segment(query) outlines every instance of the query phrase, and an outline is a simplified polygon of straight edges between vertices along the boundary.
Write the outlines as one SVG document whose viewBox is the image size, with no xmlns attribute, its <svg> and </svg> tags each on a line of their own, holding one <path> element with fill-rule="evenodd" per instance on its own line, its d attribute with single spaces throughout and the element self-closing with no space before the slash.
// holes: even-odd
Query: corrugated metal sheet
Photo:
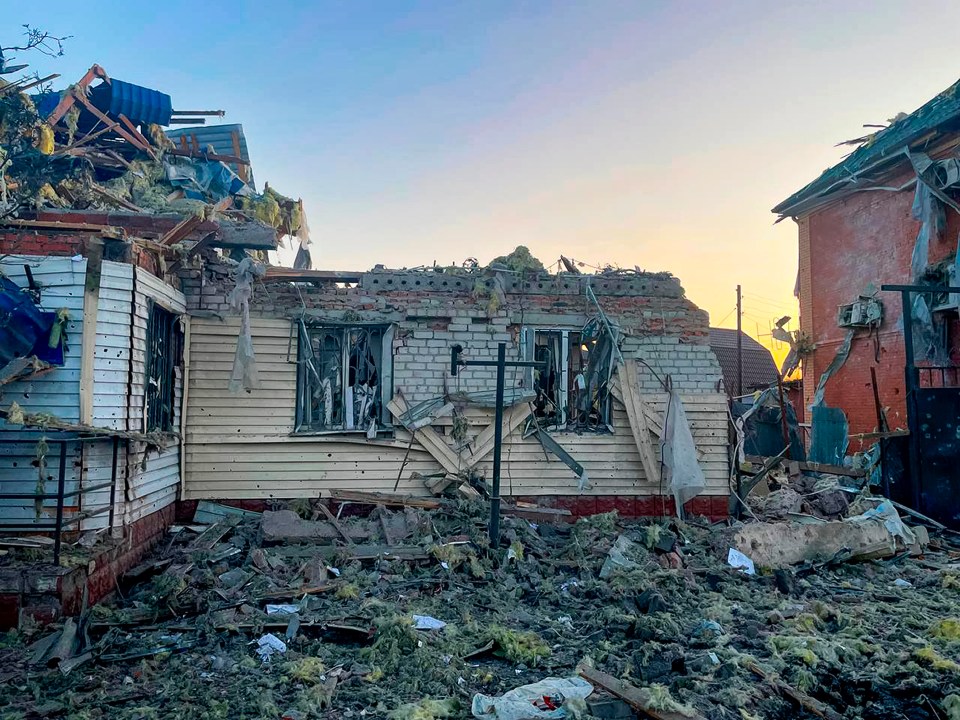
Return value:
<svg viewBox="0 0 960 720">
<path fill-rule="evenodd" d="M 400 429 L 394 441 L 371 443 L 355 439 L 292 436 L 297 366 L 286 361 L 290 326 L 287 320 L 256 318 L 251 319 L 261 388 L 240 396 L 227 393 L 239 326 L 239 320 L 191 319 L 191 369 L 188 399 L 185 497 L 190 499 L 312 497 L 335 488 L 392 491 L 410 438 Z M 644 479 L 642 466 L 624 411 L 616 404 L 613 419 L 615 433 L 607 435 L 555 434 L 556 440 L 586 467 L 593 486 L 587 494 L 656 494 L 659 490 Z M 577 482 L 571 471 L 553 456 L 547 461 L 537 440 L 523 440 L 516 434 L 507 439 L 503 455 L 504 490 L 517 495 L 577 494 Z M 726 446 L 726 397 L 717 393 L 684 395 L 684 404 L 700 451 L 710 494 L 726 494 L 728 480 Z M 400 492 L 426 493 L 421 482 L 410 478 L 410 472 L 433 473 L 441 468 L 417 443 L 413 445 L 400 482 Z M 492 410 L 476 409 L 467 415 L 476 433 L 492 421 Z M 666 395 L 660 394 L 647 398 L 656 409 L 663 410 Z M 394 381 L 398 389 L 414 380 L 399 375 Z M 490 476 L 489 459 L 479 467 Z"/>
<path fill-rule="evenodd" d="M 97 108 L 115 118 L 122 114 L 135 124 L 152 123 L 165 126 L 170 124 L 173 109 L 170 95 L 152 89 L 112 78 L 110 83 L 102 83 L 91 90 L 91 101 Z"/>
<path fill-rule="evenodd" d="M 206 150 L 208 145 L 212 145 L 217 154 L 237 156 L 236 148 L 233 136 L 236 132 L 240 150 L 239 157 L 250 163 L 248 148 L 241 124 L 222 124 L 172 128 L 165 131 L 168 137 L 179 147 L 184 141 L 189 147 L 194 137 L 201 150 Z M 255 189 L 255 183 L 252 168 L 249 164 L 246 168 L 248 175 L 248 184 Z M 234 163 L 227 164 L 242 177 L 241 168 Z"/>
<path fill-rule="evenodd" d="M 41 288 L 41 305 L 44 310 L 51 311 L 67 308 L 70 318 L 67 324 L 68 339 L 63 366 L 39 378 L 6 384 L 0 391 L 4 407 L 15 401 L 28 412 L 52 413 L 67 421 L 79 421 L 79 388 L 83 315 L 83 291 L 87 260 L 58 257 L 6 256 L 0 260 L 0 272 L 22 287 L 29 285 L 23 265 L 28 264 L 35 280 Z M 38 472 L 34 464 L 37 452 L 37 433 L 21 431 L 19 426 L 10 426 L 0 419 L 0 432 L 4 438 L 24 440 L 22 444 L 0 446 L 0 487 L 11 493 L 28 493 L 36 491 Z M 0 516 L 5 520 L 17 519 L 27 522 L 35 518 L 35 509 L 31 501 L 0 501 Z M 68 445 L 66 485 L 68 491 L 74 490 L 79 476 L 80 456 L 76 443 Z M 44 479 L 47 492 L 55 492 L 57 477 L 57 448 L 51 445 Z"/>
</svg>

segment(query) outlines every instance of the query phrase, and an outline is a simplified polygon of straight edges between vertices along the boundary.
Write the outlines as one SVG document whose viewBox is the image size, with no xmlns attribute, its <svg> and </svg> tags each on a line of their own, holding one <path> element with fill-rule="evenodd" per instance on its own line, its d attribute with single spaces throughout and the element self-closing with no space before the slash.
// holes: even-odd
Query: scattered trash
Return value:
<svg viewBox="0 0 960 720">
<path fill-rule="evenodd" d="M 593 692 L 593 686 L 588 682 L 578 677 L 566 678 L 548 677 L 538 682 L 513 689 L 499 697 L 495 697 L 479 694 L 474 695 L 471 708 L 473 716 L 481 720 L 549 720 L 568 717 L 567 707 L 571 702 L 582 701 Z"/>
<path fill-rule="evenodd" d="M 743 572 L 748 575 L 754 575 L 756 571 L 753 560 L 735 548 L 730 548 L 727 557 L 727 562 L 730 566 Z"/>
<path fill-rule="evenodd" d="M 298 605 L 294 604 L 267 604 L 265 609 L 268 615 L 281 614 L 296 614 L 300 609 Z"/>
<path fill-rule="evenodd" d="M 414 614 L 412 617 L 414 624 L 414 628 L 418 630 L 437 630 L 445 628 L 448 623 L 429 616 Z"/>
<path fill-rule="evenodd" d="M 892 584 L 899 588 L 912 588 L 913 584 L 908 581 L 901 578 L 897 578 Z"/>
<path fill-rule="evenodd" d="M 609 552 L 607 558 L 600 571 L 599 578 L 604 579 L 609 578 L 615 570 L 630 570 L 637 566 L 636 562 L 632 560 L 628 557 L 628 553 L 632 553 L 636 548 L 636 544 L 624 535 L 620 535 Z"/>
<path fill-rule="evenodd" d="M 257 648 L 256 652 L 263 662 L 268 662 L 274 654 L 284 654 L 287 650 L 287 645 L 281 640 L 271 633 L 269 633 L 260 637 L 257 641 Z"/>
</svg>

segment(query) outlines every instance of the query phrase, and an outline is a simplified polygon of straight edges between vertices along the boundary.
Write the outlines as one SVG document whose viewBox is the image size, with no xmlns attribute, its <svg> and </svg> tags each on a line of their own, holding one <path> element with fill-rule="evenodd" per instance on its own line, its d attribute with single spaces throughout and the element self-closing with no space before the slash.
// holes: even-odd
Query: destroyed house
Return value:
<svg viewBox="0 0 960 720">
<path fill-rule="evenodd" d="M 427 494 L 463 484 L 485 493 L 491 476 L 496 368 L 468 366 L 451 375 L 451 348 L 461 346 L 464 359 L 493 361 L 502 342 L 508 358 L 541 361 L 537 368 L 506 369 L 502 493 L 512 499 L 585 514 L 617 508 L 624 515 L 671 513 L 673 502 L 659 453 L 669 387 L 685 408 L 706 486 L 688 509 L 709 516 L 726 515 L 728 488 L 726 398 L 720 387 L 721 371 L 708 343 L 706 314 L 686 299 L 678 281 L 668 274 L 618 272 L 596 275 L 517 273 L 494 269 L 374 270 L 368 272 L 300 271 L 269 267 L 262 276 L 212 259 L 199 268 L 180 270 L 190 320 L 184 414 L 185 500 L 313 498 L 347 490 Z M 234 308 L 238 290 L 250 297 L 238 313 Z"/>
<path fill-rule="evenodd" d="M 235 124 L 221 131 L 205 127 L 208 146 L 174 144 L 160 129 L 181 120 L 205 124 L 205 117 L 185 117 L 172 108 L 169 95 L 111 78 L 96 65 L 78 82 L 62 92 L 26 93 L 38 82 L 0 80 L 0 142 L 7 158 L 0 201 L 0 532 L 8 542 L 42 551 L 53 564 L 45 572 L 12 570 L 0 574 L 0 615 L 32 593 L 54 592 L 67 610 L 75 609 L 85 585 L 91 602 L 114 589 L 117 576 L 134 563 L 170 526 L 182 484 L 182 415 L 188 318 L 175 268 L 198 263 L 199 253 L 258 253 L 274 250 L 281 235 L 296 235 L 302 226 L 302 205 L 265 187 L 261 194 L 254 189 L 242 128 Z M 62 562 L 62 555 L 95 542 L 102 551 L 89 566 Z M 236 142 L 240 155 L 218 155 L 211 144 Z M 191 138 L 203 132 L 187 127 Z M 219 110 L 192 114 L 223 115 Z M 12 533 L 31 537 L 10 540 Z M 79 585 L 78 573 L 90 576 Z"/>
<path fill-rule="evenodd" d="M 899 113 L 885 128 L 849 142 L 856 148 L 840 162 L 772 209 L 782 218 L 792 218 L 798 225 L 800 329 L 795 345 L 802 363 L 804 405 L 813 407 L 813 423 L 821 407 L 840 409 L 849 423 L 850 453 L 870 447 L 879 437 L 888 461 L 884 470 L 906 478 L 905 492 L 893 496 L 950 523 L 960 521 L 960 508 L 951 498 L 955 497 L 959 452 L 953 427 L 960 408 L 960 328 L 957 293 L 946 289 L 960 285 L 957 242 L 960 235 L 960 158 L 956 149 L 960 128 L 960 86 L 955 84 L 910 114 Z M 904 293 L 891 286 L 916 288 Z"/>
</svg>

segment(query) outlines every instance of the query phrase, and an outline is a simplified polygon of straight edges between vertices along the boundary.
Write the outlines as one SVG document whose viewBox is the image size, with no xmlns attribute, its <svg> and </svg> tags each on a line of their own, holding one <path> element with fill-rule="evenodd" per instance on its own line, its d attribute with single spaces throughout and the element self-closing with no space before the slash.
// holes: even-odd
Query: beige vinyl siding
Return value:
<svg viewBox="0 0 960 720">
<path fill-rule="evenodd" d="M 410 435 L 399 429 L 395 438 L 368 442 L 362 435 L 292 436 L 295 412 L 296 366 L 290 342 L 291 322 L 281 319 L 251 318 L 251 324 L 261 388 L 234 396 L 227 391 L 239 329 L 239 319 L 222 320 L 196 317 L 191 320 L 191 365 L 187 407 L 185 499 L 315 497 L 333 489 L 392 491 L 399 475 L 399 492 L 426 493 L 421 480 L 411 478 L 412 473 L 427 474 L 440 471 L 440 465 L 416 442 L 403 466 Z M 612 435 L 554 433 L 555 439 L 586 467 L 591 483 L 588 495 L 657 494 L 660 490 L 646 481 L 624 410 L 615 403 Z M 519 431 L 508 437 L 503 452 L 503 492 L 518 495 L 578 494 L 577 479 L 569 469 L 553 456 L 545 460 L 543 449 L 535 439 L 522 440 Z M 716 393 L 683 395 L 684 404 L 700 451 L 710 494 L 726 494 L 728 479 L 726 455 L 726 398 Z M 492 411 L 472 408 L 467 411 L 471 437 L 492 422 Z M 646 398 L 661 413 L 666 397 L 663 393 Z M 489 478 L 492 456 L 488 456 L 477 468 Z M 438 431 L 449 433 L 449 418 L 437 424 Z M 395 388 L 404 388 L 404 376 L 394 377 Z"/>
</svg>

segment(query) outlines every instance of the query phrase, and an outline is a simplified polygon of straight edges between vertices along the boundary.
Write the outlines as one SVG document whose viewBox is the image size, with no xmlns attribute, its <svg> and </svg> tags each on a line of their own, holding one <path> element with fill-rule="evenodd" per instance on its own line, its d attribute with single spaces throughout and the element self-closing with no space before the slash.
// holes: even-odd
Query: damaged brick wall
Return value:
<svg viewBox="0 0 960 720">
<path fill-rule="evenodd" d="M 887 192 L 859 193 L 821 209 L 800 220 L 809 226 L 809 252 L 800 254 L 801 296 L 801 323 L 816 344 L 816 350 L 804 366 L 804 395 L 809 403 L 822 371 L 830 364 L 847 331 L 837 325 L 837 306 L 852 302 L 861 293 L 868 294 L 887 283 L 910 284 L 910 264 L 919 224 L 912 216 L 913 189 L 897 193 Z M 847 363 L 827 381 L 825 396 L 826 405 L 842 408 L 847 413 L 851 433 L 873 432 L 877 423 L 870 374 L 871 365 L 876 369 L 882 406 L 886 407 L 890 428 L 907 427 L 904 385 L 904 350 L 899 293 L 879 292 L 877 296 L 883 301 L 884 320 L 879 330 L 879 358 L 877 362 L 874 338 L 865 329 L 857 331 Z M 938 239 L 930 238 L 930 262 L 935 263 L 954 254 L 960 229 L 960 215 L 948 208 L 946 226 Z M 909 177 L 891 180 L 891 185 L 899 185 Z M 809 286 L 803 283 L 804 274 L 809 274 Z"/>
<path fill-rule="evenodd" d="M 489 276 L 467 277 L 437 273 L 366 273 L 357 287 L 336 287 L 331 283 L 313 286 L 274 282 L 257 284 L 251 304 L 251 314 L 267 317 L 296 317 L 303 313 L 316 320 L 396 323 L 398 330 L 395 340 L 394 385 L 403 389 L 413 403 L 439 396 L 448 390 L 471 392 L 493 389 L 496 371 L 492 368 L 473 368 L 453 379 L 448 376 L 450 346 L 463 345 L 467 359 L 495 359 L 498 342 L 508 342 L 508 357 L 520 357 L 520 328 L 578 330 L 597 315 L 596 306 L 584 295 L 585 277 L 562 276 L 558 279 L 523 282 L 510 278 L 503 306 L 490 313 L 490 295 L 496 286 Z M 651 274 L 590 282 L 604 312 L 625 335 L 623 353 L 641 358 L 662 377 L 670 375 L 679 391 L 716 392 L 722 374 L 708 343 L 708 315 L 686 298 L 677 279 Z M 190 312 L 232 314 L 227 297 L 234 284 L 228 266 L 207 266 L 203 275 L 197 270 L 180 273 Z M 643 390 L 658 391 L 663 388 L 652 371 L 645 368 L 641 375 Z M 510 371 L 507 385 L 523 386 L 524 372 Z M 424 290 L 428 282 L 437 284 Z"/>
<path fill-rule="evenodd" d="M 579 331 L 598 314 L 595 305 L 583 295 L 586 278 L 544 278 L 522 284 L 508 276 L 500 303 L 492 303 L 487 282 L 498 282 L 487 274 L 404 273 L 384 271 L 363 274 L 352 287 L 255 281 L 249 325 L 261 384 L 245 392 L 227 392 L 241 322 L 227 298 L 234 285 L 231 265 L 219 264 L 181 272 L 191 318 L 187 391 L 184 499 L 259 499 L 321 496 L 333 489 L 426 493 L 422 477 L 443 470 L 434 456 L 390 418 L 375 439 L 323 423 L 304 428 L 295 417 L 298 400 L 327 405 L 322 393 L 301 393 L 296 319 L 301 315 L 320 323 L 377 323 L 394 327 L 392 385 L 384 395 L 400 389 L 411 403 L 442 397 L 447 391 L 494 391 L 494 371 L 490 368 L 466 368 L 454 378 L 449 375 L 450 345 L 461 344 L 470 358 L 493 359 L 499 341 L 509 343 L 509 357 L 518 357 L 522 343 L 529 353 L 529 329 Z M 671 374 L 684 403 L 707 481 L 706 496 L 723 497 L 728 494 L 726 397 L 717 391 L 721 370 L 707 343 L 707 316 L 686 299 L 677 279 L 663 276 L 592 277 L 600 305 L 627 336 L 622 346 L 628 359 L 639 355 L 662 377 Z M 504 440 L 504 491 L 516 496 L 647 497 L 663 494 L 664 488 L 646 476 L 623 405 L 610 401 L 593 433 L 577 427 L 553 427 L 553 438 L 589 472 L 590 486 L 582 491 L 572 470 L 533 439 L 514 431 Z M 492 409 L 466 405 L 459 409 L 468 442 L 492 423 Z M 651 370 L 643 369 L 642 389 L 651 408 L 662 417 L 667 395 Z M 450 448 L 464 448 L 453 432 L 455 418 L 448 415 L 435 422 L 435 429 Z M 490 452 L 468 467 L 459 454 L 458 471 L 490 478 Z M 508 386 L 526 387 L 530 376 L 524 371 L 509 372 Z M 570 348 L 580 340 L 572 335 Z"/>
</svg>

